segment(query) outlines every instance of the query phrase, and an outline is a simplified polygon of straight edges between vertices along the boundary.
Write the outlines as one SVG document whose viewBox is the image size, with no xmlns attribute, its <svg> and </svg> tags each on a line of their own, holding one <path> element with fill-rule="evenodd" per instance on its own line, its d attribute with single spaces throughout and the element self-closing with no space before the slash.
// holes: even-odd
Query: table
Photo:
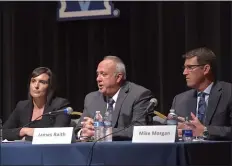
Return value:
<svg viewBox="0 0 232 166">
<path fill-rule="evenodd" d="M 180 165 L 203 166 L 232 166 L 232 142 L 228 141 L 207 141 L 202 142 L 182 143 L 179 144 L 178 157 L 180 164 Z"/>
<path fill-rule="evenodd" d="M 154 166 L 197 165 L 232 165 L 231 147 L 232 142 L 219 142 L 185 143 L 180 142 L 176 143 L 150 143 L 146 144 L 138 143 L 132 143 L 128 141 L 123 141 L 119 142 L 97 142 L 94 147 L 92 142 L 82 142 L 64 145 L 33 145 L 29 142 L 19 143 L 5 143 L 1 144 L 1 164 L 4 165 L 79 165 L 77 166 L 92 165 L 96 166 L 105 165 L 110 165 L 115 166 L 126 165 L 130 166 L 133 165 L 140 166 L 145 165 Z M 92 147 L 93 147 L 93 151 L 91 151 Z"/>
</svg>

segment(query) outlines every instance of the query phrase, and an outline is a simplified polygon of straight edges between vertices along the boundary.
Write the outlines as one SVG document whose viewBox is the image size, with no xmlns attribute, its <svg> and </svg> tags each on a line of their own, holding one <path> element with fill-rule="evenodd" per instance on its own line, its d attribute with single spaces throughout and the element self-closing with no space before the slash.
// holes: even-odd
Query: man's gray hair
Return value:
<svg viewBox="0 0 232 166">
<path fill-rule="evenodd" d="M 116 72 L 118 73 L 122 73 L 123 75 L 123 80 L 126 80 L 126 71 L 125 64 L 123 62 L 120 58 L 116 56 L 112 56 L 110 55 L 111 56 L 106 56 L 105 55 L 104 60 L 111 60 L 115 62 L 116 64 Z"/>
</svg>

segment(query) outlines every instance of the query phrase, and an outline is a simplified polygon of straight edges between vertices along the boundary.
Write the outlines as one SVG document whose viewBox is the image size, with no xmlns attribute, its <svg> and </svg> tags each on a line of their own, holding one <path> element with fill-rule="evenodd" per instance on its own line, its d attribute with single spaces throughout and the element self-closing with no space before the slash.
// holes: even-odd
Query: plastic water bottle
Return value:
<svg viewBox="0 0 232 166">
<path fill-rule="evenodd" d="M 177 116 L 178 117 L 176 114 L 174 109 L 170 109 L 170 112 L 169 113 L 166 121 L 167 125 L 175 125 L 176 127 L 175 140 L 176 142 L 179 141 L 178 134 L 177 126 L 178 124 L 177 118 L 178 120 Z"/>
<path fill-rule="evenodd" d="M 170 109 L 170 113 L 168 115 L 167 121 L 167 125 L 177 125 L 177 115 L 175 114 L 175 110 L 174 109 Z"/>
<path fill-rule="evenodd" d="M 0 143 L 3 141 L 2 136 L 2 120 L 0 118 Z"/>
<path fill-rule="evenodd" d="M 188 118 L 187 116 L 185 119 L 184 126 L 185 126 L 183 130 L 182 128 L 182 140 L 185 142 L 191 142 L 193 139 L 193 132 L 191 128 L 188 123 L 189 123 Z"/>
<path fill-rule="evenodd" d="M 94 119 L 94 129 L 95 131 L 94 136 L 94 140 L 97 141 L 97 139 L 100 143 L 101 142 L 104 140 L 100 140 L 99 139 L 104 137 L 104 129 L 103 118 L 100 112 L 101 111 L 96 111 L 96 113 Z"/>
<path fill-rule="evenodd" d="M 112 142 L 112 133 L 111 135 L 112 131 L 112 111 L 108 110 L 110 111 L 106 111 L 104 118 L 104 122 L 105 136 L 106 136 L 105 138 L 105 142 Z"/>
</svg>

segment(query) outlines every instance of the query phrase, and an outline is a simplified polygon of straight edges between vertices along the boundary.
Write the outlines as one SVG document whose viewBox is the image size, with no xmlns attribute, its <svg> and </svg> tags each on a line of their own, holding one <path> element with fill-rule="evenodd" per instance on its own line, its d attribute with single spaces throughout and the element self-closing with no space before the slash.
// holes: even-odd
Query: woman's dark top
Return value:
<svg viewBox="0 0 232 166">
<path fill-rule="evenodd" d="M 23 101 L 19 101 L 15 109 L 10 116 L 8 120 L 4 123 L 3 128 L 3 139 L 6 139 L 11 141 L 14 140 L 19 140 L 23 138 L 19 136 L 19 133 L 22 127 L 38 128 L 57 127 L 68 127 L 70 124 L 70 120 L 71 120 L 70 116 L 65 114 L 66 113 L 62 113 L 51 115 L 47 115 L 43 116 L 41 120 L 34 120 L 30 125 L 26 126 L 25 125 L 31 122 L 32 115 L 33 109 L 33 105 L 32 100 L 25 100 Z M 70 104 L 68 100 L 63 98 L 55 97 L 48 103 L 45 106 L 43 114 L 54 111 L 62 109 L 70 106 Z"/>
</svg>

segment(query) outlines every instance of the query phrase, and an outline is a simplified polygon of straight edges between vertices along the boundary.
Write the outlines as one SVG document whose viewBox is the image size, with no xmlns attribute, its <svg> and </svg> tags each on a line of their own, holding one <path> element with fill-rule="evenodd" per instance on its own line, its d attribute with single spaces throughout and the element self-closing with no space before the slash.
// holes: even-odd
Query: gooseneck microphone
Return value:
<svg viewBox="0 0 232 166">
<path fill-rule="evenodd" d="M 48 112 L 49 115 L 51 115 L 59 113 L 64 113 L 70 115 L 73 111 L 74 110 L 70 107 L 68 107 L 66 108 L 54 111 Z M 45 114 L 46 114 L 46 113 L 45 112 Z"/>
<path fill-rule="evenodd" d="M 40 118 L 41 117 L 49 115 L 55 115 L 63 113 L 69 115 L 73 112 L 73 109 L 70 107 L 68 107 L 66 108 L 54 111 L 47 112 L 39 116 L 32 121 L 30 121 L 30 122 L 26 124 L 21 127 L 17 128 L 14 130 L 11 131 L 13 132 L 17 130 L 21 130 L 21 129 L 30 125 Z"/>
<path fill-rule="evenodd" d="M 158 104 L 158 102 L 156 98 L 152 98 L 151 100 L 150 98 L 150 102 L 145 111 L 144 114 L 149 113 L 150 113 L 151 108 L 153 111 L 154 107 L 156 107 Z"/>
</svg>

